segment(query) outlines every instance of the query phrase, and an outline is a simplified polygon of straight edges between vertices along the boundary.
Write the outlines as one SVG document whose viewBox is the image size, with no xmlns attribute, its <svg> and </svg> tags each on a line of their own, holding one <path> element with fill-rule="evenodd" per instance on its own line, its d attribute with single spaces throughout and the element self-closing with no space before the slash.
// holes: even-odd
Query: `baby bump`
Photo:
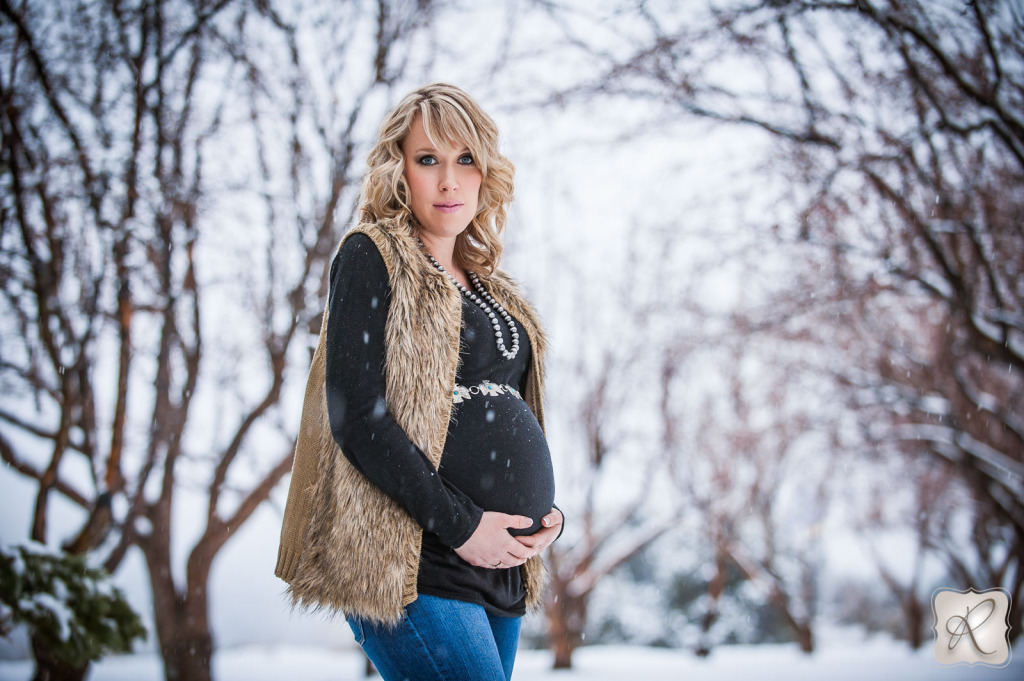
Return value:
<svg viewBox="0 0 1024 681">
<path fill-rule="evenodd" d="M 549 449 L 539 423 L 524 401 L 513 391 L 493 385 L 494 390 L 465 395 L 455 404 L 440 468 L 446 479 L 466 494 L 484 510 L 526 516 L 534 519 L 533 527 L 512 532 L 516 534 L 530 534 L 540 529 L 540 519 L 551 509 L 554 499 L 554 480 Z"/>
</svg>

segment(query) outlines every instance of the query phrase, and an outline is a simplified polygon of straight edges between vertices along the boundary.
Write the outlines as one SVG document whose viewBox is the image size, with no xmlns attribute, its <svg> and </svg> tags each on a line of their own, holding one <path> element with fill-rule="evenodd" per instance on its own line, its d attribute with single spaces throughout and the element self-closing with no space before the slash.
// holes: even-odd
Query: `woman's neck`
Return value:
<svg viewBox="0 0 1024 681">
<path fill-rule="evenodd" d="M 423 230 L 419 233 L 419 237 L 427 252 L 447 271 L 453 275 L 463 286 L 471 287 L 465 270 L 456 263 L 454 256 L 455 239 L 437 238 Z"/>
</svg>

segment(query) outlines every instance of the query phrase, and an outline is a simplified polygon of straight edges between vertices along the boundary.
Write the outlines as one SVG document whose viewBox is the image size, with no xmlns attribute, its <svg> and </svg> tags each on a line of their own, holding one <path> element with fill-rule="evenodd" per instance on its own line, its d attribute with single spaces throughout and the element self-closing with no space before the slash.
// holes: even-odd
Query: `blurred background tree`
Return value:
<svg viewBox="0 0 1024 681">
<path fill-rule="evenodd" d="M 569 17 L 578 7 L 566 2 L 559 15 L 569 39 L 597 63 L 592 76 L 558 93 L 557 102 L 647 102 L 649 113 L 634 122 L 639 134 L 662 131 L 674 116 L 757 133 L 771 147 L 760 170 L 776 197 L 770 211 L 742 223 L 733 262 L 747 270 L 743 303 L 728 314 L 728 328 L 717 341 L 735 340 L 741 348 L 731 366 L 767 361 L 752 382 L 716 402 L 720 414 L 708 423 L 713 438 L 692 444 L 694 463 L 714 467 L 716 444 L 724 447 L 719 473 L 701 481 L 688 466 L 681 475 L 697 508 L 707 508 L 743 488 L 740 472 L 754 443 L 751 506 L 729 509 L 709 522 L 716 563 L 723 554 L 749 578 L 765 580 L 770 592 L 782 586 L 771 564 L 771 526 L 747 536 L 737 528 L 756 517 L 768 524 L 787 494 L 770 484 L 779 461 L 748 405 L 766 380 L 781 428 L 775 441 L 791 447 L 808 426 L 807 417 L 784 406 L 784 400 L 806 390 L 801 381 L 810 371 L 841 411 L 830 416 L 832 442 L 824 442 L 817 456 L 831 459 L 800 492 L 807 503 L 819 505 L 825 477 L 857 467 L 878 468 L 867 488 L 848 488 L 847 494 L 869 493 L 843 507 L 870 542 L 881 527 L 910 529 L 919 553 L 943 562 L 949 579 L 964 588 L 1005 587 L 1013 597 L 1012 638 L 1021 632 L 1020 596 L 1024 582 L 1024 287 L 1024 238 L 1020 218 L 1024 211 L 1024 19 L 1020 3 L 983 0 L 967 2 L 716 2 L 703 9 L 641 2 L 613 49 L 604 35 L 592 41 Z M 903 584 L 878 560 L 880 575 L 901 604 L 912 644 L 919 645 L 927 597 L 919 560 L 910 584 Z M 790 617 L 791 590 L 781 589 L 773 599 L 786 619 L 802 630 L 813 612 Z M 886 513 L 884 496 L 916 494 L 908 515 Z M 700 420 L 691 410 L 676 430 L 700 430 Z M 790 546 L 781 557 L 800 561 L 800 549 Z M 730 421 L 745 429 L 729 439 Z M 966 519 L 970 531 L 958 530 L 957 519 Z"/>
<path fill-rule="evenodd" d="M 811 652 L 821 614 L 924 642 L 928 595 L 937 584 L 1006 588 L 1013 597 L 1011 637 L 1021 632 L 1024 543 L 1024 277 L 1024 121 L 1024 15 L 1012 0 L 653 3 L 617 1 L 531 0 L 495 6 L 425 0 L 110 2 L 0 0 L 0 339 L 0 452 L 8 473 L 34 486 L 28 538 L 97 560 L 116 573 L 133 551 L 142 554 L 152 593 L 155 633 L 169 679 L 207 679 L 215 643 L 209 622 L 210 566 L 288 473 L 300 392 L 326 289 L 323 270 L 351 218 L 364 153 L 387 106 L 422 81 L 455 80 L 495 111 L 521 172 L 506 254 L 511 270 L 525 281 L 552 331 L 549 430 L 567 531 L 548 556 L 553 580 L 543 639 L 564 668 L 578 645 L 611 638 L 710 651 L 720 643 L 790 639 Z M 847 531 L 874 571 L 862 581 L 828 574 L 828 553 Z M 869 610 L 890 598 L 885 617 Z"/>
<path fill-rule="evenodd" d="M 431 3 L 357 2 L 278 8 L 260 1 L 159 2 L 3 2 L 0 149 L 3 339 L 0 360 L 4 397 L 0 412 L 0 451 L 7 466 L 38 485 L 29 538 L 99 560 L 114 572 L 133 546 L 141 550 L 149 577 L 157 639 L 168 679 L 208 680 L 214 645 L 209 626 L 208 583 L 215 556 L 290 470 L 294 434 L 287 427 L 293 404 L 282 400 L 286 378 L 306 372 L 309 325 L 319 318 L 326 265 L 351 210 L 358 180 L 356 153 L 381 114 L 380 106 L 403 73 L 411 47 L 431 21 Z M 78 508 L 79 529 L 54 531 L 54 518 L 68 518 L 67 502 Z M 206 507 L 198 529 L 182 508 Z M 51 659 L 37 654 L 41 669 Z"/>
</svg>

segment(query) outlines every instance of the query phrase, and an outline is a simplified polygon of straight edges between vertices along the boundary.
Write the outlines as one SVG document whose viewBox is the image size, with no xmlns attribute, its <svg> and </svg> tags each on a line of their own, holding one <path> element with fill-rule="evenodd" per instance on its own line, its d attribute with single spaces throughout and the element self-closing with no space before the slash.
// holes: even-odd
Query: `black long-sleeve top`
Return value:
<svg viewBox="0 0 1024 681">
<path fill-rule="evenodd" d="M 550 455 L 542 430 L 519 392 L 528 368 L 531 350 L 527 334 L 520 334 L 520 348 L 514 360 L 507 360 L 497 351 L 490 319 L 474 304 L 463 298 L 460 352 L 452 415 L 439 468 L 435 471 L 426 455 L 410 441 L 388 410 L 385 401 L 384 344 L 390 289 L 386 267 L 371 238 L 357 233 L 347 240 L 332 264 L 327 337 L 326 390 L 332 433 L 345 455 L 360 472 L 403 507 L 424 530 L 417 589 L 423 593 L 477 603 L 496 615 L 523 615 L 525 594 L 519 569 L 477 568 L 465 562 L 453 551 L 471 537 L 484 510 L 524 515 L 535 519 L 530 532 L 540 529 L 540 519 L 553 507 L 554 483 Z M 511 336 L 502 320 L 507 345 Z"/>
</svg>

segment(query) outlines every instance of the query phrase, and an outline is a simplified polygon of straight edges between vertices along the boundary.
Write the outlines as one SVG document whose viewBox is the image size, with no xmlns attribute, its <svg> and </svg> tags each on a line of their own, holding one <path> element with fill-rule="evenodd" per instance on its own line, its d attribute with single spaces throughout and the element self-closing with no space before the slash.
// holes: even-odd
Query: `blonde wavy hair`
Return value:
<svg viewBox="0 0 1024 681">
<path fill-rule="evenodd" d="M 499 133 L 495 123 L 466 92 L 455 86 L 436 82 L 408 94 L 385 118 L 379 130 L 376 143 L 369 154 L 360 196 L 359 215 L 360 223 L 391 219 L 410 224 L 416 229 L 417 222 L 409 204 L 409 188 L 404 177 L 405 161 L 401 146 L 417 117 L 421 118 L 425 132 L 434 145 L 467 146 L 482 174 L 477 211 L 467 229 L 457 237 L 454 254 L 455 260 L 460 267 L 484 275 L 493 274 L 502 251 L 500 235 L 505 226 L 508 207 L 513 197 L 514 166 L 499 150 Z"/>
</svg>

